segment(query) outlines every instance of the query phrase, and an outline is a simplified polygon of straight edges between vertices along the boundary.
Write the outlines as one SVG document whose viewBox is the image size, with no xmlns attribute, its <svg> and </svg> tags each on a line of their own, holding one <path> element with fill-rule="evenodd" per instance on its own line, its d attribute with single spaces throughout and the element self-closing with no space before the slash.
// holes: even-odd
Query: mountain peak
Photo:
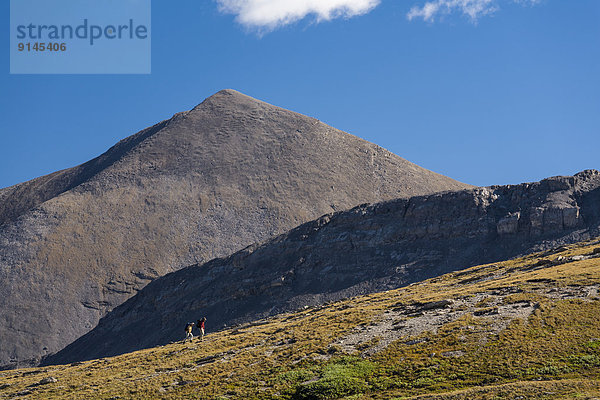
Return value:
<svg viewBox="0 0 600 400">
<path fill-rule="evenodd" d="M 155 278 L 185 266 L 230 254 L 255 242 L 260 242 L 327 213 L 350 208 L 359 204 L 462 188 L 469 186 L 420 167 L 373 144 L 300 114 L 271 105 L 227 88 L 211 96 L 195 108 L 124 139 L 100 156 L 82 165 L 0 191 L 0 292 L 9 294 L 0 298 L 0 320 L 10 322 L 0 325 L 0 343 L 11 344 L 0 348 L 0 365 L 34 364 L 46 352 L 57 351 L 95 326 L 100 318 Z M 37 314 L 17 315 L 14 311 L 25 307 L 41 311 Z M 42 326 L 36 323 L 40 319 L 51 322 Z M 22 341 L 23 332 L 27 332 L 28 342 Z"/>
<path fill-rule="evenodd" d="M 235 96 L 246 97 L 250 97 L 234 89 L 224 89 L 219 91 L 210 97 L 217 96 Z"/>
<path fill-rule="evenodd" d="M 218 105 L 225 106 L 235 104 L 251 103 L 258 104 L 267 104 L 267 103 L 252 97 L 244 94 L 236 90 L 232 89 L 223 89 L 208 97 L 202 102 L 195 107 L 192 111 L 197 109 L 205 105 Z"/>
</svg>

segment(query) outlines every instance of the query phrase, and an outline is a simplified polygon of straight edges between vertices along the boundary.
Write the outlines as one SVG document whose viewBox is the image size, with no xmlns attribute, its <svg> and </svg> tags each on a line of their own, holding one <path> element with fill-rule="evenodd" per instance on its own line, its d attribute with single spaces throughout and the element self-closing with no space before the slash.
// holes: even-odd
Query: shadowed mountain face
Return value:
<svg viewBox="0 0 600 400">
<path fill-rule="evenodd" d="M 254 242 L 261 241 L 329 212 L 350 208 L 362 203 L 463 188 L 468 186 L 419 167 L 375 145 L 328 126 L 314 119 L 261 102 L 231 90 L 225 90 L 214 95 L 192 110 L 177 115 L 120 142 L 101 156 L 82 165 L 0 190 L 0 367 L 11 367 L 35 364 L 46 354 L 55 352 L 93 328 L 101 317 L 134 294 L 153 279 L 184 266 L 228 255 Z"/>
<path fill-rule="evenodd" d="M 537 183 L 474 189 L 390 201 L 323 216 L 264 243 L 247 248 L 227 258 L 213 260 L 203 265 L 195 265 L 167 275 L 154 281 L 103 319 L 95 329 L 49 359 L 46 363 L 62 363 L 114 355 L 182 339 L 183 325 L 206 314 L 209 330 L 302 307 L 316 305 L 346 297 L 395 288 L 468 266 L 507 259 L 523 253 L 542 250 L 600 235 L 600 172 L 589 170 L 572 177 L 554 177 Z"/>
</svg>

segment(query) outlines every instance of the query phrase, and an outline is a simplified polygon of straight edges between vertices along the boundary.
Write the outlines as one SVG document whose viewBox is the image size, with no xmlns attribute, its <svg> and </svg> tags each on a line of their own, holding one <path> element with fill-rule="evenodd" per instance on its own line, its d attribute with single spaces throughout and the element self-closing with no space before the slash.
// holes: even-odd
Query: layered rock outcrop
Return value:
<svg viewBox="0 0 600 400">
<path fill-rule="evenodd" d="M 315 305 L 349 296 L 395 288 L 469 266 L 507 259 L 521 254 L 584 240 L 600 235 L 600 172 L 591 169 L 570 177 L 554 177 L 535 183 L 464 190 L 363 205 L 348 211 L 328 214 L 259 245 L 253 245 L 228 257 L 189 267 L 156 280 L 100 321 L 99 326 L 45 362 L 58 363 L 112 355 L 182 339 L 182 324 L 206 314 L 209 330 L 310 305 Z"/>
</svg>

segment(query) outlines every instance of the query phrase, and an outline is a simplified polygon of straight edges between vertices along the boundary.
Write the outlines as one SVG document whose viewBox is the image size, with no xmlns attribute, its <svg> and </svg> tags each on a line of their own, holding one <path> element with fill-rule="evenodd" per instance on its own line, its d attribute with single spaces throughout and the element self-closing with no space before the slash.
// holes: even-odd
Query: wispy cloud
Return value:
<svg viewBox="0 0 600 400">
<path fill-rule="evenodd" d="M 378 5 L 381 0 L 216 0 L 222 12 L 236 15 L 236 21 L 247 27 L 264 31 L 269 31 L 285 25 L 299 21 L 308 16 L 314 16 L 317 22 L 326 21 L 341 17 L 347 18 L 368 13 Z"/>
<path fill-rule="evenodd" d="M 348 18 L 369 13 L 380 4 L 382 0 L 215 0 L 221 12 L 235 15 L 237 22 L 249 28 L 264 33 L 301 20 L 307 17 L 314 17 L 315 22 L 328 21 L 337 18 Z M 517 3 L 523 5 L 534 5 L 544 0 L 425 0 L 424 4 L 413 5 L 407 14 L 408 20 L 421 19 L 428 22 L 432 22 L 445 15 L 461 13 L 473 22 L 477 22 L 479 18 L 492 14 L 499 10 L 502 3 Z M 408 3 L 413 3 L 418 0 L 414 0 Z"/>
<path fill-rule="evenodd" d="M 494 13 L 499 9 L 501 1 L 517 3 L 524 5 L 533 5 L 538 3 L 542 0 L 436 0 L 432 1 L 427 1 L 423 6 L 413 6 L 406 16 L 410 20 L 417 18 L 421 18 L 425 21 L 432 22 L 439 16 L 456 13 L 460 13 L 469 18 L 472 22 L 476 22 L 480 17 Z"/>
</svg>

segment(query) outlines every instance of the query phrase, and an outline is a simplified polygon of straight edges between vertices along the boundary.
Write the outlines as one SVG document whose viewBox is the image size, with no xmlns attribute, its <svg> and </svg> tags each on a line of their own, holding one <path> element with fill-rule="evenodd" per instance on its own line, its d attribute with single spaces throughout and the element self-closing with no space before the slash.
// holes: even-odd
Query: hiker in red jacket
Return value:
<svg viewBox="0 0 600 400">
<path fill-rule="evenodd" d="M 205 333 L 205 325 L 206 317 L 203 317 L 203 318 L 197 321 L 197 326 L 200 331 L 200 338 L 202 341 Z"/>
</svg>

